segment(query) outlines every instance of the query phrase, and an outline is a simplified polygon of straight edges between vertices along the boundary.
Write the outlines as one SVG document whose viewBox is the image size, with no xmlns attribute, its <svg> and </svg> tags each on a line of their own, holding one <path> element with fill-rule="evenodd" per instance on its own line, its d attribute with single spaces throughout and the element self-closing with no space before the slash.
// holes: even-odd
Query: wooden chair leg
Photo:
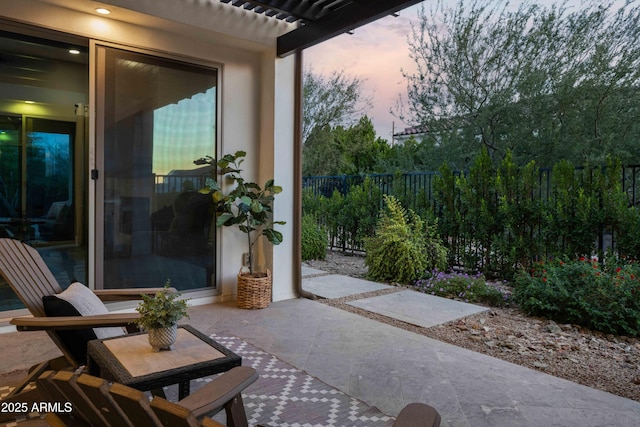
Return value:
<svg viewBox="0 0 640 427">
<path fill-rule="evenodd" d="M 9 394 L 2 399 L 3 401 L 6 399 L 21 393 L 24 389 L 27 386 L 31 383 L 36 381 L 44 371 L 51 370 L 53 369 L 50 367 L 52 361 L 46 361 L 35 365 L 30 368 L 26 377 L 21 380 Z"/>
<path fill-rule="evenodd" d="M 225 405 L 225 410 L 227 418 L 227 423 L 229 427 L 248 427 L 248 422 L 244 406 L 242 399 L 241 394 L 238 394 Z"/>
</svg>

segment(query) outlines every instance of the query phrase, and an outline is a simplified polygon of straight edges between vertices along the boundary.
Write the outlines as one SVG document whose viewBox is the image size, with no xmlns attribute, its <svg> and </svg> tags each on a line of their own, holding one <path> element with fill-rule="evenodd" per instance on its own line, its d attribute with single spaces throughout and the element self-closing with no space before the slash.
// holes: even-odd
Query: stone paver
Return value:
<svg viewBox="0 0 640 427">
<path fill-rule="evenodd" d="M 305 278 L 310 276 L 323 275 L 328 274 L 324 272 L 324 271 L 310 267 L 303 265 L 302 264 L 301 270 L 301 274 L 302 278 Z"/>
<path fill-rule="evenodd" d="M 423 402 L 434 406 L 443 418 L 442 426 L 539 427 L 557 426 L 570 427 L 631 427 L 640 417 L 640 403 L 445 343 L 310 300 L 299 299 L 278 302 L 263 310 L 238 310 L 232 302 L 190 308 L 190 323 L 207 333 L 227 333 L 240 337 L 336 388 L 394 417 L 409 402 Z"/>
<path fill-rule="evenodd" d="M 262 310 L 240 310 L 231 302 L 190 307 L 188 323 L 205 333 L 228 334 L 239 337 L 320 380 L 394 417 L 410 402 L 423 402 L 434 406 L 442 416 L 442 426 L 497 427 L 546 427 L 550 426 L 577 427 L 628 427 L 638 425 L 640 418 L 640 403 L 442 342 L 311 300 L 297 299 L 277 302 Z M 457 312 L 442 301 L 407 294 L 403 291 L 387 295 L 396 299 L 374 297 L 370 307 L 380 309 L 395 316 L 419 317 L 414 311 L 430 312 L 434 317 L 441 316 L 437 311 Z M 0 347 L 0 360 L 20 354 L 22 360 L 30 353 L 38 354 L 49 339 L 44 335 L 40 341 L 31 333 L 18 333 L 0 337 L 4 345 Z M 333 275 L 304 279 L 319 285 L 327 283 L 325 294 L 355 294 L 373 290 L 375 283 Z"/>
<path fill-rule="evenodd" d="M 409 290 L 389 294 L 353 301 L 347 304 L 412 324 L 424 327 L 429 327 L 488 310 L 484 307 L 422 293 Z"/>
<path fill-rule="evenodd" d="M 302 288 L 316 295 L 326 298 L 332 299 L 368 292 L 390 288 L 391 286 L 386 285 L 361 279 L 338 275 L 331 274 L 317 277 L 304 278 L 302 281 Z"/>
</svg>

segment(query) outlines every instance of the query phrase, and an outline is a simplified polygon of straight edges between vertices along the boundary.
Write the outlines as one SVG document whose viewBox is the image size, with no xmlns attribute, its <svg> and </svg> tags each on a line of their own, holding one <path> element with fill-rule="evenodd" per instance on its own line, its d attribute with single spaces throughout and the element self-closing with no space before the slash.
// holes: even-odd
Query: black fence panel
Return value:
<svg viewBox="0 0 640 427">
<path fill-rule="evenodd" d="M 430 211 L 437 217 L 439 216 L 439 208 L 437 204 L 434 184 L 439 174 L 438 172 L 412 172 L 401 174 L 385 174 L 326 176 L 313 176 L 303 177 L 302 187 L 315 195 L 319 195 L 329 198 L 336 191 L 343 195 L 347 194 L 353 186 L 362 184 L 368 177 L 372 186 L 379 189 L 382 194 L 393 195 L 401 200 L 405 206 L 421 214 Z M 636 207 L 640 205 L 640 165 L 622 166 L 621 184 L 628 197 L 629 207 Z M 538 192 L 537 197 L 544 203 L 549 202 L 553 194 L 551 168 L 540 168 L 538 172 Z M 335 235 L 332 241 L 336 249 L 356 251 L 362 251 L 362 247 L 345 247 L 345 239 Z M 473 243 L 459 241 L 452 246 L 462 252 L 453 255 L 462 261 L 464 248 L 469 249 Z M 454 172 L 455 176 L 468 175 L 465 171 Z M 577 166 L 576 171 L 585 169 Z M 603 249 L 602 241 L 598 246 Z M 479 251 L 476 246 L 472 251 Z M 376 205 L 371 209 L 379 209 Z"/>
</svg>

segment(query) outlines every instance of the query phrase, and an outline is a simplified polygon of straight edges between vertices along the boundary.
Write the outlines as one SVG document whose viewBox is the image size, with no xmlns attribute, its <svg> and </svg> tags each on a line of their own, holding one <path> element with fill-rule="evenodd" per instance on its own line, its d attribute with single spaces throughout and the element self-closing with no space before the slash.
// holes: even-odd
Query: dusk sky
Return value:
<svg viewBox="0 0 640 427">
<path fill-rule="evenodd" d="M 364 87 L 366 94 L 371 95 L 373 107 L 367 113 L 372 120 L 378 136 L 391 141 L 392 129 L 394 120 L 396 132 L 407 127 L 388 111 L 395 105 L 399 95 L 407 93 L 400 69 L 414 70 L 415 66 L 410 58 L 407 43 L 407 36 L 410 32 L 410 21 L 416 21 L 420 5 L 402 10 L 399 17 L 389 16 L 355 30 L 354 35 L 345 34 L 306 50 L 304 56 L 305 68 L 311 67 L 315 73 L 326 74 L 344 69 L 346 74 L 359 77 L 364 80 Z"/>
<path fill-rule="evenodd" d="M 418 23 L 418 12 L 423 5 L 427 8 L 435 4 L 436 0 L 427 0 L 417 5 L 403 10 L 398 17 L 389 16 L 355 30 L 354 35 L 344 34 L 306 50 L 304 56 L 305 68 L 311 67 L 315 73 L 329 74 L 333 71 L 344 70 L 348 75 L 357 76 L 364 80 L 364 91 L 372 98 L 373 106 L 367 113 L 372 120 L 378 136 L 391 141 L 392 130 L 395 122 L 396 133 L 411 125 L 402 122 L 390 113 L 390 109 L 395 108 L 399 95 L 406 99 L 406 85 L 400 69 L 413 73 L 416 65 L 409 57 L 407 38 L 411 31 L 411 22 Z M 572 7 L 577 7 L 585 0 L 571 0 L 567 3 Z M 559 2 L 554 0 L 537 0 L 538 4 L 548 5 Z M 516 8 L 521 1 L 511 1 L 512 7 Z M 456 5 L 459 0 L 448 0 L 449 4 Z M 618 1 L 621 5 L 624 1 Z"/>
</svg>

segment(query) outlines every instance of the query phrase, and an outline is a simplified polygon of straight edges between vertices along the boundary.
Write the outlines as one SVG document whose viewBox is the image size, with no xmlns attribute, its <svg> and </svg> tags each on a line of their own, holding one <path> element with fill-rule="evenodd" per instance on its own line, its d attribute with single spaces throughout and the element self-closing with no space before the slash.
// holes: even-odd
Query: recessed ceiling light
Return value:
<svg viewBox="0 0 640 427">
<path fill-rule="evenodd" d="M 31 100 L 25 100 L 25 103 L 28 104 L 34 104 L 35 102 Z"/>
<path fill-rule="evenodd" d="M 68 52 L 71 54 L 76 55 L 80 54 L 80 51 L 77 49 L 70 49 Z"/>
<path fill-rule="evenodd" d="M 110 14 L 112 12 L 108 9 L 104 8 L 98 8 L 96 9 L 95 9 L 97 13 L 101 14 L 106 15 Z"/>
</svg>

